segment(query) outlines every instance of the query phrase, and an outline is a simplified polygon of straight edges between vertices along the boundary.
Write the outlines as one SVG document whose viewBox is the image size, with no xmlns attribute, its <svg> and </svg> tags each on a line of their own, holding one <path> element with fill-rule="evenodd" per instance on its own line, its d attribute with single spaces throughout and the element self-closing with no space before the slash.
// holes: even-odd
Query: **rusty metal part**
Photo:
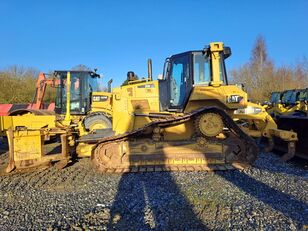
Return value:
<svg viewBox="0 0 308 231">
<path fill-rule="evenodd" d="M 296 142 L 296 151 L 295 155 L 301 158 L 308 159 L 308 129 L 307 131 L 308 123 L 308 117 L 304 117 L 297 115 L 296 116 L 292 115 L 284 115 L 276 118 L 277 120 L 277 124 L 280 129 L 288 130 L 292 130 L 292 131 L 297 133 L 298 138 L 298 142 Z M 286 151 L 288 147 L 284 144 L 283 145 L 282 141 L 277 139 L 275 142 L 276 145 L 275 148 L 281 151 Z"/>
<path fill-rule="evenodd" d="M 283 155 L 282 158 L 283 161 L 287 161 L 291 159 L 295 156 L 296 152 L 296 148 L 294 147 L 296 147 L 295 142 L 288 142 L 288 152 Z"/>
<path fill-rule="evenodd" d="M 93 151 L 91 157 L 94 168 L 101 172 L 125 172 L 148 171 L 199 170 L 222 170 L 235 168 L 244 168 L 250 165 L 256 160 L 258 152 L 257 146 L 253 139 L 241 130 L 234 122 L 226 112 L 216 107 L 205 107 L 180 116 L 171 116 L 156 120 L 140 128 L 128 133 L 96 140 L 88 140 L 85 142 L 96 143 Z M 163 141 L 150 139 L 150 141 L 143 137 L 143 132 L 151 128 L 157 131 L 156 127 L 162 128 L 186 122 L 189 120 L 196 120 L 196 118 L 205 113 L 214 113 L 218 115 L 222 118 L 224 127 L 228 128 L 227 138 L 208 142 L 200 142 L 200 135 L 188 141 Z"/>
<path fill-rule="evenodd" d="M 282 159 L 286 161 L 287 160 L 291 159 L 295 154 L 295 142 L 299 141 L 298 140 L 297 133 L 292 131 L 285 130 L 279 129 L 269 129 L 269 133 L 270 132 L 272 136 L 277 137 L 282 140 L 287 142 L 288 144 L 288 148 L 287 152 L 283 158 Z"/>
<path fill-rule="evenodd" d="M 273 138 L 268 138 L 268 144 L 265 146 L 264 151 L 267 152 L 271 152 L 273 149 L 275 145 Z"/>
</svg>

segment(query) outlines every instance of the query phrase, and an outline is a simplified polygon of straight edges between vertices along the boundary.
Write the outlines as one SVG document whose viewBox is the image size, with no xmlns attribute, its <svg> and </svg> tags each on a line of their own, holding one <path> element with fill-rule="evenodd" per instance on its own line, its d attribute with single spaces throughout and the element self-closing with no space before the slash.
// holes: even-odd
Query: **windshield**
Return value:
<svg viewBox="0 0 308 231">
<path fill-rule="evenodd" d="M 298 99 L 297 100 L 299 92 L 297 91 L 293 91 L 291 97 L 290 98 L 290 102 L 288 103 L 293 104 L 295 104 Z"/>
<path fill-rule="evenodd" d="M 280 99 L 280 93 L 279 92 L 275 92 L 273 93 L 272 93 L 271 97 L 270 102 L 274 104 L 279 103 Z"/>
<path fill-rule="evenodd" d="M 299 94 L 299 101 L 303 102 L 304 101 L 308 101 L 308 89 L 304 89 L 306 90 L 301 90 Z"/>
<path fill-rule="evenodd" d="M 290 104 L 292 100 L 293 92 L 294 91 L 287 91 L 283 93 L 282 99 L 282 103 L 285 104 Z"/>
<path fill-rule="evenodd" d="M 212 80 L 211 64 L 209 56 L 205 56 L 202 52 L 194 52 L 194 64 L 193 68 L 194 76 L 194 85 L 209 85 Z M 223 84 L 227 84 L 227 80 L 225 71 L 225 67 L 224 62 L 223 53 L 221 53 L 220 64 L 220 70 L 219 77 Z"/>
<path fill-rule="evenodd" d="M 71 76 L 70 99 L 70 106 L 72 114 L 84 114 L 89 110 L 90 106 L 90 96 L 92 92 L 99 90 L 99 85 L 97 80 L 98 78 L 90 72 L 71 72 Z M 56 104 L 56 108 L 62 112 L 60 113 L 66 113 L 66 102 L 67 96 L 66 92 L 67 88 L 67 72 L 59 72 L 58 74 L 60 77 L 60 85 L 58 91 Z"/>
<path fill-rule="evenodd" d="M 194 68 L 193 66 L 194 74 L 194 84 L 197 85 L 209 85 L 209 84 L 211 80 L 211 75 L 209 58 L 204 56 L 201 52 L 200 53 L 196 53 L 194 56 Z"/>
</svg>

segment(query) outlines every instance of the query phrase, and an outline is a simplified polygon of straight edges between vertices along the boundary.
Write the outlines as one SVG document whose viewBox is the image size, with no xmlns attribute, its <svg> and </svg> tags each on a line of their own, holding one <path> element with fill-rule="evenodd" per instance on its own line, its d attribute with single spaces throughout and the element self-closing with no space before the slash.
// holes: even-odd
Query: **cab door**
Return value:
<svg viewBox="0 0 308 231">
<path fill-rule="evenodd" d="M 179 56 L 173 56 L 170 60 L 170 66 L 171 64 L 169 75 L 169 80 L 170 100 L 170 104 L 169 109 L 178 111 L 183 109 L 189 96 L 190 92 L 192 88 L 191 68 L 190 63 L 191 57 L 190 53 L 186 53 L 188 54 L 177 55 Z"/>
</svg>

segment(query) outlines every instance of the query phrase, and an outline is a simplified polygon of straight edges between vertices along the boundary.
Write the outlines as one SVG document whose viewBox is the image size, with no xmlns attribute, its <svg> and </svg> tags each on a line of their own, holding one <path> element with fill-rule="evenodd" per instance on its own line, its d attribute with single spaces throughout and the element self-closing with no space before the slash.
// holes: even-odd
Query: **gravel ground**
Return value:
<svg viewBox="0 0 308 231">
<path fill-rule="evenodd" d="M 308 173 L 305 169 L 281 162 L 276 155 L 262 153 L 252 169 L 241 171 L 228 171 L 211 173 L 203 172 L 144 173 L 134 174 L 99 174 L 91 170 L 91 164 L 89 159 L 82 159 L 78 162 L 62 170 L 58 170 L 54 167 L 34 172 L 13 174 L 0 177 L 0 230 L 64 230 L 114 230 L 208 230 L 307 230 L 308 220 Z M 0 161 L 6 158 L 6 153 L 0 155 Z"/>
</svg>

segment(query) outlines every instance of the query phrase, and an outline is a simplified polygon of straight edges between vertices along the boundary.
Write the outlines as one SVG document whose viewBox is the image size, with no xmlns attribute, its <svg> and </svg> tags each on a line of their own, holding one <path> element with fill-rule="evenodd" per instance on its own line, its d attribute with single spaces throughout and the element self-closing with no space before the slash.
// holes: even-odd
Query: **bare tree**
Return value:
<svg viewBox="0 0 308 231">
<path fill-rule="evenodd" d="M 243 83 L 245 86 L 248 93 L 250 99 L 254 101 L 262 101 L 268 99 L 272 91 L 283 91 L 287 89 L 302 88 L 308 87 L 308 62 L 306 58 L 304 58 L 295 65 L 295 67 L 289 66 L 282 66 L 277 68 L 273 63 L 269 57 L 267 51 L 266 44 L 265 40 L 263 36 L 258 36 L 254 45 L 252 49 L 250 60 L 239 68 L 231 71 L 233 78 L 236 83 Z"/>
<path fill-rule="evenodd" d="M 265 40 L 263 36 L 261 35 L 259 35 L 256 40 L 253 48 L 250 60 L 251 65 L 257 69 L 257 70 L 262 71 L 264 67 L 265 68 L 269 61 L 268 62 L 267 50 Z"/>
<path fill-rule="evenodd" d="M 35 85 L 36 81 L 39 71 L 34 68 L 26 68 L 18 65 L 14 65 L 5 69 L 0 72 L 0 103 L 27 103 L 32 102 L 33 97 L 35 93 Z"/>
</svg>

